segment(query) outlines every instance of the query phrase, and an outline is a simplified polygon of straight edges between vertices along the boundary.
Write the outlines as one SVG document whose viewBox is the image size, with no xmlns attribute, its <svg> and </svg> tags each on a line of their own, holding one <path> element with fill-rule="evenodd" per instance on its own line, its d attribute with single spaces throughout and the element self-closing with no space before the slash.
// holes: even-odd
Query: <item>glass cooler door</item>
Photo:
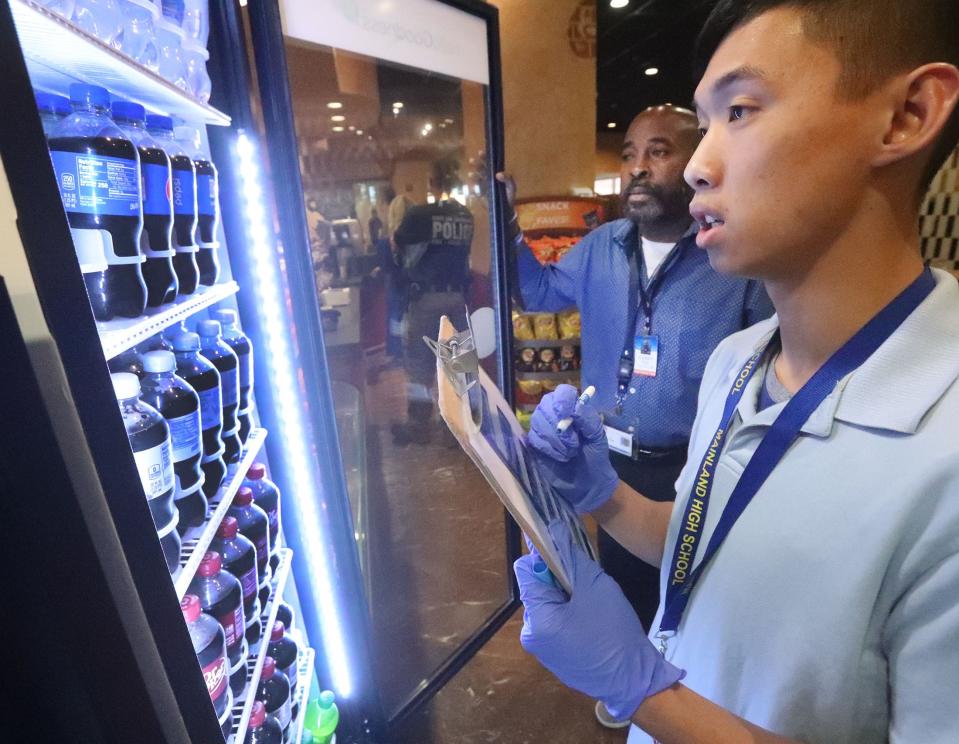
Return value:
<svg viewBox="0 0 959 744">
<path fill-rule="evenodd" d="M 283 240 L 288 263 L 307 266 L 323 334 L 316 351 L 325 361 L 362 585 L 378 717 L 389 725 L 431 696 L 500 626 L 517 606 L 511 566 L 520 538 L 492 489 L 446 429 L 436 407 L 436 362 L 421 337 L 436 337 L 442 314 L 464 330 L 467 314 L 486 306 L 494 309 L 497 350 L 482 364 L 510 398 L 509 305 L 501 225 L 502 197 L 477 159 L 484 152 L 494 168 L 502 165 L 497 10 L 481 2 L 331 0 L 252 1 L 247 10 L 272 174 L 287 198 L 279 207 Z"/>
</svg>

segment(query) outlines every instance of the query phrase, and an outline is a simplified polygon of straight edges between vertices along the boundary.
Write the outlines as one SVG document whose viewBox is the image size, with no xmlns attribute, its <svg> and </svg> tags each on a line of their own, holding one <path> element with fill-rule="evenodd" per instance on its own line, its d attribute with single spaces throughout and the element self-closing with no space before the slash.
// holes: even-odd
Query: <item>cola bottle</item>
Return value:
<svg viewBox="0 0 959 744">
<path fill-rule="evenodd" d="M 222 521 L 213 540 L 210 544 L 210 549 L 222 555 L 224 569 L 234 575 L 240 582 L 243 596 L 244 614 L 246 621 L 245 635 L 248 643 L 252 645 L 259 641 L 261 633 L 259 618 L 261 609 L 257 594 L 259 583 L 257 571 L 256 551 L 252 542 L 238 532 L 237 520 L 231 516 L 226 516 Z"/>
<path fill-rule="evenodd" d="M 286 676 L 292 691 L 296 690 L 298 675 L 297 663 L 299 650 L 295 641 L 287 635 L 285 625 L 280 621 L 275 621 L 270 636 L 270 641 L 267 648 L 267 654 L 275 659 L 278 670 Z M 298 711 L 298 706 L 293 702 L 292 717 L 296 718 Z"/>
<path fill-rule="evenodd" d="M 35 91 L 35 99 L 40 117 L 42 126 L 45 136 L 49 137 L 53 130 L 65 116 L 70 115 L 72 108 L 68 98 L 44 91 Z"/>
<path fill-rule="evenodd" d="M 266 477 L 266 469 L 263 463 L 258 462 L 253 464 L 248 470 L 243 485 L 249 487 L 253 493 L 254 503 L 258 506 L 267 514 L 270 531 L 270 568 L 275 572 L 278 561 L 279 538 L 281 527 L 280 496 L 279 490 L 273 482 Z"/>
<path fill-rule="evenodd" d="M 140 354 L 136 346 L 121 352 L 108 361 L 108 368 L 111 373 L 128 372 L 136 375 L 141 378 L 143 374 L 143 366 Z"/>
<path fill-rule="evenodd" d="M 229 468 L 239 462 L 242 448 L 239 439 L 239 427 L 237 421 L 237 412 L 239 401 L 239 381 L 238 358 L 229 346 L 222 340 L 220 323 L 215 320 L 202 320 L 196 326 L 201 345 L 200 353 L 217 368 L 220 374 L 221 382 L 222 414 L 223 421 L 222 438 L 225 448 L 224 460 Z"/>
<path fill-rule="evenodd" d="M 146 305 L 146 289 L 140 269 L 143 258 L 139 250 L 142 222 L 138 152 L 109 117 L 109 93 L 101 86 L 74 84 L 70 86 L 72 113 L 61 120 L 51 133 L 48 142 L 58 185 L 94 315 L 97 320 L 106 321 L 118 316 L 134 318 L 142 314 Z"/>
<path fill-rule="evenodd" d="M 252 542 L 256 550 L 258 575 L 260 582 L 259 592 L 261 605 L 265 605 L 269 598 L 270 590 L 269 583 L 272 573 L 269 567 L 269 558 L 270 548 L 268 519 L 264 511 L 253 503 L 253 494 L 250 488 L 241 485 L 234 497 L 233 504 L 229 507 L 227 514 L 237 519 L 239 532 Z"/>
<path fill-rule="evenodd" d="M 294 612 L 291 606 L 284 601 L 280 601 L 277 608 L 276 620 L 282 622 L 287 629 L 294 627 Z"/>
<path fill-rule="evenodd" d="M 184 332 L 175 336 L 172 341 L 177 365 L 176 372 L 199 394 L 203 450 L 201 466 L 204 476 L 203 492 L 209 500 L 217 491 L 228 471 L 222 457 L 225 448 L 221 439 L 222 421 L 222 413 L 219 372 L 207 359 L 199 354 L 200 340 L 197 334 L 190 332 Z"/>
<path fill-rule="evenodd" d="M 290 725 L 292 718 L 291 690 L 289 681 L 282 673 L 278 673 L 275 659 L 271 656 L 267 655 L 264 660 L 260 680 L 255 699 L 264 703 L 267 715 L 273 715 L 277 720 L 281 728 L 284 742 L 288 740 Z"/>
<path fill-rule="evenodd" d="M 208 503 L 202 491 L 204 477 L 200 465 L 202 450 L 200 408 L 199 397 L 186 381 L 175 374 L 176 362 L 174 354 L 168 351 L 150 351 L 142 355 L 144 374 L 141 384 L 141 400 L 157 409 L 165 418 L 171 433 L 175 487 L 174 499 L 180 515 L 178 529 L 182 535 L 188 527 L 198 527 L 205 521 Z"/>
<path fill-rule="evenodd" d="M 143 488 L 169 571 L 173 573 L 179 565 L 180 537 L 176 530 L 179 517 L 174 500 L 174 481 L 172 451 L 169 428 L 162 416 L 155 409 L 139 400 L 140 384 L 136 375 L 129 373 L 113 373 L 111 377 L 116 397 Z"/>
<path fill-rule="evenodd" d="M 133 102 L 116 101 L 112 105 L 113 119 L 124 133 L 137 147 L 140 159 L 143 225 L 140 247 L 145 259 L 142 270 L 147 289 L 147 307 L 154 308 L 173 302 L 177 295 L 178 283 L 173 264 L 174 251 L 171 242 L 173 219 L 173 205 L 171 195 L 171 170 L 169 157 L 146 129 L 144 107 Z"/>
<path fill-rule="evenodd" d="M 237 322 L 237 312 L 231 309 L 219 309 L 212 316 L 221 323 L 221 331 L 223 340 L 227 343 L 237 356 L 239 373 L 239 405 L 237 416 L 239 427 L 239 438 L 244 445 L 252 428 L 252 420 L 253 400 L 252 396 L 254 379 L 253 364 L 253 351 L 251 341 L 240 329 Z"/>
<path fill-rule="evenodd" d="M 173 123 L 171 117 L 159 115 L 147 115 L 146 120 L 147 130 L 169 157 L 172 176 L 171 187 L 173 206 L 173 245 L 175 252 L 173 263 L 179 285 L 179 295 L 195 294 L 199 281 L 199 270 L 197 265 L 195 233 L 197 221 L 196 174 L 192 160 L 173 136 Z"/>
<path fill-rule="evenodd" d="M 218 171 L 202 151 L 199 129 L 192 127 L 176 127 L 174 133 L 177 140 L 193 159 L 196 175 L 197 223 L 196 237 L 199 249 L 196 258 L 200 273 L 199 284 L 212 287 L 219 275 L 217 231 L 219 222 Z"/>
<path fill-rule="evenodd" d="M 252 705 L 248 728 L 244 744 L 284 744 L 283 731 L 277 719 L 273 716 L 267 714 L 265 704 L 257 699 Z"/>
<path fill-rule="evenodd" d="M 244 635 L 245 621 L 243 609 L 242 592 L 239 580 L 227 571 L 222 570 L 222 558 L 216 551 L 208 551 L 204 555 L 196 574 L 189 585 L 188 592 L 199 597 L 203 611 L 210 615 L 220 624 L 224 631 L 227 655 L 230 665 L 230 686 L 235 696 L 241 695 L 247 681 L 246 662 L 248 655 L 248 646 Z"/>
<path fill-rule="evenodd" d="M 181 610 L 187 625 L 193 647 L 195 652 L 217 717 L 220 722 L 224 737 L 228 736 L 232 728 L 232 695 L 228 685 L 228 677 L 229 665 L 227 656 L 224 631 L 216 620 L 201 612 L 201 600 L 196 594 L 186 594 L 180 602 Z"/>
</svg>

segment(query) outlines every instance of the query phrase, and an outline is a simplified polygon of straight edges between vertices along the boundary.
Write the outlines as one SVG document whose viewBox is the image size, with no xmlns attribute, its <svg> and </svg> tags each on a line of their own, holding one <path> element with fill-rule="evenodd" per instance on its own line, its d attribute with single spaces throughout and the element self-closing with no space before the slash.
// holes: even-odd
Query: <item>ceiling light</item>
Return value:
<svg viewBox="0 0 959 744">
<path fill-rule="evenodd" d="M 401 109 L 404 107 L 404 103 L 402 102 L 397 101 L 392 104 L 393 109 Z"/>
<path fill-rule="evenodd" d="M 346 117 L 343 115 L 334 115 L 330 117 L 330 120 L 336 122 L 341 122 L 345 121 Z"/>
<path fill-rule="evenodd" d="M 431 123 L 427 123 L 423 126 L 426 131 L 430 131 L 433 129 L 433 125 Z"/>
<path fill-rule="evenodd" d="M 361 129 L 357 129 L 356 132 L 357 135 L 361 135 L 365 132 Z"/>
<path fill-rule="evenodd" d="M 616 9 L 626 7 L 628 4 L 629 0 L 610 0 L 610 7 Z"/>
<path fill-rule="evenodd" d="M 654 76 L 658 74 L 659 73 L 659 69 L 655 67 L 650 67 L 645 69 L 645 75 L 648 76 Z"/>
<path fill-rule="evenodd" d="M 447 118 L 444 120 L 446 124 L 453 124 L 454 122 L 455 121 L 451 118 Z"/>
<path fill-rule="evenodd" d="M 616 122 L 608 122 L 607 127 L 610 129 L 614 129 L 616 126 Z"/>
<path fill-rule="evenodd" d="M 340 126 L 336 126 L 332 127 L 332 132 L 342 132 L 344 131 L 344 127 Z"/>
<path fill-rule="evenodd" d="M 349 125 L 348 128 L 349 131 L 353 131 L 355 130 L 355 126 L 353 125 Z"/>
<path fill-rule="evenodd" d="M 343 107 L 343 103 L 336 101 L 332 101 L 327 103 L 327 107 L 330 109 L 340 109 Z"/>
</svg>

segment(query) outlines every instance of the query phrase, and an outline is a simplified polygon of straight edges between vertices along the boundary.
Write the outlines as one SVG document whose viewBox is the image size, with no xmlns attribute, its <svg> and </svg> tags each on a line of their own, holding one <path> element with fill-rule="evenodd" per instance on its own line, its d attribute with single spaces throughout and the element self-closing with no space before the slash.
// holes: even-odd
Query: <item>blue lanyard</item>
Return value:
<svg viewBox="0 0 959 744">
<path fill-rule="evenodd" d="M 936 280 L 927 268 L 914 282 L 875 316 L 835 353 L 789 401 L 763 437 L 734 488 L 699 564 L 693 568 L 705 522 L 717 464 L 743 391 L 769 346 L 750 357 L 737 376 L 728 395 L 721 424 L 713 437 L 701 462 L 685 508 L 670 567 L 664 611 L 659 630 L 659 637 L 664 640 L 676 632 L 695 586 L 736 522 L 799 434 L 803 425 L 843 378 L 863 364 L 894 332 L 934 289 Z M 779 342 L 777 330 L 770 344 Z"/>
<path fill-rule="evenodd" d="M 652 329 L 653 301 L 661 286 L 668 270 L 679 260 L 685 247 L 684 243 L 686 237 L 681 238 L 666 257 L 653 277 L 646 277 L 649 281 L 648 287 L 644 281 L 645 261 L 642 253 L 641 240 L 637 234 L 637 247 L 635 252 L 637 267 L 637 283 L 630 282 L 629 306 L 631 310 L 627 319 L 626 337 L 624 341 L 617 378 L 617 404 L 621 406 L 633 377 L 633 361 L 636 327 L 641 307 L 644 314 L 644 334 L 648 336 Z M 632 302 L 638 292 L 639 303 Z"/>
</svg>

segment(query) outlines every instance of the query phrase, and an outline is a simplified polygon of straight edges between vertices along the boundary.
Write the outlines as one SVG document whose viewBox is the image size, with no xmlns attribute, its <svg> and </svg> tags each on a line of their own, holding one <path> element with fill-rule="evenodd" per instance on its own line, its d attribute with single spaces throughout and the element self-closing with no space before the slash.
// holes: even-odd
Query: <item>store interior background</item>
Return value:
<svg viewBox="0 0 959 744">
<path fill-rule="evenodd" d="M 348 256 L 350 281 L 343 281 L 333 260 L 320 280 L 325 293 L 351 288 L 354 304 L 339 305 L 326 337 L 337 406 L 337 417 L 372 618 L 380 689 L 386 710 L 397 710 L 415 690 L 409 680 L 425 680 L 509 598 L 508 567 L 502 564 L 505 525 L 498 501 L 463 453 L 439 438 L 421 446 L 397 444 L 390 427 L 405 416 L 406 369 L 384 363 L 382 344 L 366 339 L 360 317 L 385 312 L 368 289 L 377 281 L 375 256 Z M 693 88 L 689 59 L 693 41 L 714 0 L 632 0 L 623 8 L 610 8 L 610 0 L 493 0 L 500 14 L 506 165 L 518 184 L 518 197 L 617 195 L 621 142 L 631 118 L 650 104 L 689 105 Z M 473 212 L 476 232 L 470 261 L 475 280 L 470 299 L 476 305 L 489 303 L 488 217 L 470 158 L 484 147 L 484 91 L 478 83 L 422 78 L 360 57 L 287 44 L 287 52 L 305 192 L 328 221 L 356 218 L 366 244 L 373 209 L 386 225 L 389 189 L 422 205 L 430 196 L 434 162 L 438 153 L 459 164 L 459 198 Z M 404 721 L 395 741 L 413 744 L 493 742 L 625 742 L 626 733 L 602 729 L 594 720 L 591 701 L 566 689 L 519 648 L 520 610 L 432 700 Z M 932 186 L 921 223 L 924 256 L 952 270 L 959 269 L 959 159 L 957 152 Z M 326 105 L 336 98 L 347 102 L 342 112 Z M 389 115 L 393 101 L 404 101 L 404 108 Z M 433 129 L 421 131 L 427 113 Z"/>
</svg>

